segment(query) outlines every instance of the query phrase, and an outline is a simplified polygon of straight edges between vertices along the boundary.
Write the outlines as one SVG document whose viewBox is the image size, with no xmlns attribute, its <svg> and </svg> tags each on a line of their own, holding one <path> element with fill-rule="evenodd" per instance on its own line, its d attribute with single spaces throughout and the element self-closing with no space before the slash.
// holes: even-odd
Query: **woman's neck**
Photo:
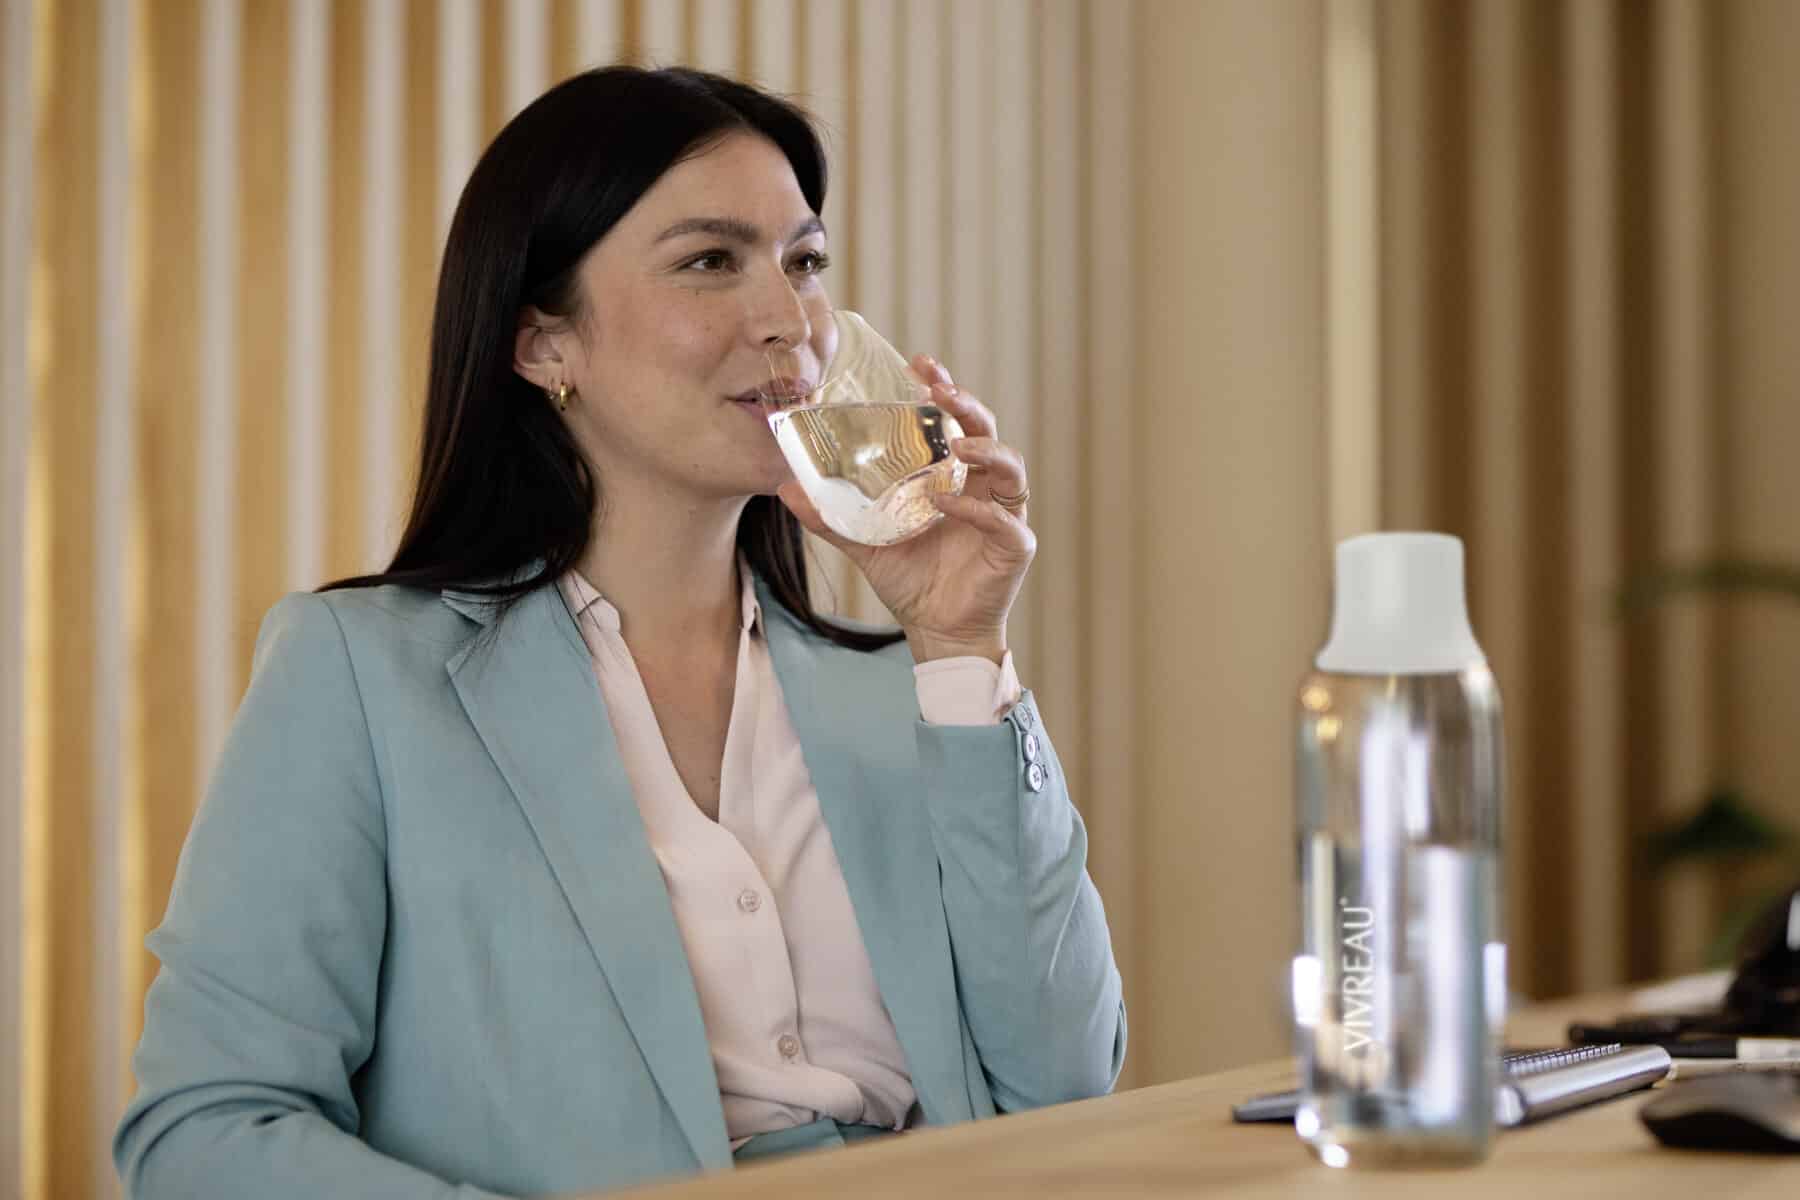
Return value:
<svg viewBox="0 0 1800 1200">
<path fill-rule="evenodd" d="M 588 547 L 578 566 L 584 578 L 620 612 L 621 632 L 637 650 L 699 648 L 737 630 L 740 622 L 740 584 L 736 568 L 736 534 L 747 498 L 709 499 L 670 495 L 656 497 L 635 491 L 622 495 L 607 487 Z"/>
</svg>

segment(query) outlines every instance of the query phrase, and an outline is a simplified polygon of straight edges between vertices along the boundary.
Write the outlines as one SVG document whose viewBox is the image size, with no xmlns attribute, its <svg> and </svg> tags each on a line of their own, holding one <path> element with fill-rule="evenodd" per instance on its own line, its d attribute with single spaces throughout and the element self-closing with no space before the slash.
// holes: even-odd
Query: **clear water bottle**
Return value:
<svg viewBox="0 0 1800 1200">
<path fill-rule="evenodd" d="M 1480 1161 L 1490 1150 L 1505 1000 L 1505 949 L 1500 933 L 1500 836 L 1503 754 L 1500 695 L 1467 619 L 1461 541 L 1440 534 L 1372 534 L 1338 545 L 1331 637 L 1300 687 L 1296 766 L 1298 871 L 1301 882 L 1302 948 L 1291 969 L 1301 1077 L 1296 1130 L 1314 1155 L 1326 1165 L 1445 1165 Z"/>
</svg>

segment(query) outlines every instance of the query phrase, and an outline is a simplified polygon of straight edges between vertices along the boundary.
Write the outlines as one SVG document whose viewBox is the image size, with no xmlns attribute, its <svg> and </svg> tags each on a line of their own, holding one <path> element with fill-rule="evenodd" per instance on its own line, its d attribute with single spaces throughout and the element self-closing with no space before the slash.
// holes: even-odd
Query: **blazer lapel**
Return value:
<svg viewBox="0 0 1800 1200">
<path fill-rule="evenodd" d="M 894 1022 L 925 1117 L 933 1124 L 972 1119 L 947 923 L 943 908 L 938 862 L 925 811 L 913 730 L 918 717 L 915 691 L 882 686 L 879 667 L 857 652 L 825 643 L 796 622 L 757 579 L 772 661 L 807 764 L 886 1007 Z"/>
<path fill-rule="evenodd" d="M 488 627 L 447 663 L 463 707 L 525 813 L 648 1065 L 702 1165 L 719 1168 L 732 1162 L 707 1035 L 667 891 L 638 814 L 585 646 L 555 586 L 543 586 L 526 595 L 504 619 L 493 625 L 491 604 L 467 593 L 445 592 L 444 603 Z"/>
</svg>

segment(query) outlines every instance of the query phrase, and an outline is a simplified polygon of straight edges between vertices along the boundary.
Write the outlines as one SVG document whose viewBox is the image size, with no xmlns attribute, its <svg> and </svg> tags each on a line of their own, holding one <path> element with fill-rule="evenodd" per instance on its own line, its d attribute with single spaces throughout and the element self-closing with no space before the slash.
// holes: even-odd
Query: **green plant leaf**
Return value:
<svg viewBox="0 0 1800 1200">
<path fill-rule="evenodd" d="M 1632 615 L 1675 596 L 1696 593 L 1745 593 L 1769 595 L 1800 603 L 1800 565 L 1764 560 L 1743 560 L 1719 558 L 1658 569 L 1633 576 L 1619 592 L 1617 602 L 1620 616 Z"/>
<path fill-rule="evenodd" d="M 1744 940 L 1759 917 L 1779 898 L 1791 890 L 1791 886 L 1768 888 L 1742 898 L 1731 906 L 1722 919 L 1705 952 L 1705 962 L 1712 967 L 1734 965 Z"/>
<path fill-rule="evenodd" d="M 1651 866 L 1662 868 L 1678 862 L 1712 861 L 1764 854 L 1795 845 L 1796 837 L 1790 830 L 1774 823 L 1749 806 L 1737 791 L 1730 789 L 1714 789 L 1693 815 L 1676 825 L 1652 833 L 1646 841 Z"/>
</svg>

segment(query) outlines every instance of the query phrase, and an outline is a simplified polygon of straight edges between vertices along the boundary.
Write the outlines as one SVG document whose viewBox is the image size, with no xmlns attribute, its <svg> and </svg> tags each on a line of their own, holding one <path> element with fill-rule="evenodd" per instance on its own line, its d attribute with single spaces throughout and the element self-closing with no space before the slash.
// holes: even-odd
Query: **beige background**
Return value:
<svg viewBox="0 0 1800 1200">
<path fill-rule="evenodd" d="M 1539 997 L 1692 967 L 1736 880 L 1646 876 L 1636 850 L 1648 827 L 1689 811 L 1710 782 L 1739 782 L 1769 815 L 1800 825 L 1800 618 L 1765 602 L 1686 604 L 1627 623 L 1611 617 L 1611 591 L 1643 566 L 1721 550 L 1800 559 L 1792 459 L 1800 444 L 1800 157 L 1792 152 L 1800 7 L 1781 1 L 1358 0 L 441 0 L 383 4 L 192 0 L 5 0 L 0 32 L 0 1195 L 82 1197 L 114 1191 L 103 1142 L 128 1094 L 126 1066 L 152 964 L 143 950 L 262 613 L 283 591 L 379 563 L 409 479 L 430 290 L 444 217 L 483 142 L 530 95 L 583 63 L 618 58 L 701 62 L 794 90 L 830 127 L 835 293 L 909 348 L 936 350 L 993 405 L 1033 463 L 1042 549 L 1014 628 L 1023 674 L 1041 697 L 1088 824 L 1133 1018 L 1128 1086 L 1265 1057 L 1284 1045 L 1284 969 L 1293 936 L 1289 699 L 1325 629 L 1333 540 L 1371 528 L 1441 527 L 1468 540 L 1472 607 L 1509 706 L 1508 913 L 1515 989 Z M 821 594 L 851 614 L 874 611 L 841 563 L 822 554 Z"/>
</svg>

